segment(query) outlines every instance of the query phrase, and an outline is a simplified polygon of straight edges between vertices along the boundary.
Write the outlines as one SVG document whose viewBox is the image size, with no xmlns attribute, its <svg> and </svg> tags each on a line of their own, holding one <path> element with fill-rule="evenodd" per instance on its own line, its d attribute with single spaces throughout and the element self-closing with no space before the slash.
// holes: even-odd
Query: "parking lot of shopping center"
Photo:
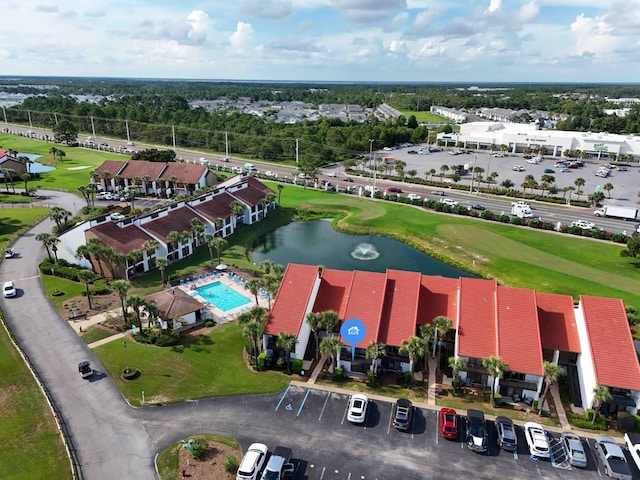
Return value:
<svg viewBox="0 0 640 480">
<path fill-rule="evenodd" d="M 349 395 L 292 385 L 271 406 L 271 413 L 276 416 L 278 424 L 295 432 L 295 444 L 291 445 L 296 465 L 296 479 L 348 480 L 357 479 L 404 479 L 495 478 L 583 479 L 603 476 L 602 466 L 598 463 L 593 448 L 593 439 L 582 438 L 589 462 L 586 469 L 571 467 L 568 463 L 557 432 L 548 432 L 553 453 L 551 461 L 546 459 L 531 460 L 522 428 L 517 427 L 518 449 L 512 453 L 498 448 L 494 421 L 486 420 L 489 439 L 489 452 L 483 456 L 467 449 L 465 438 L 466 427 L 464 416 L 459 415 L 459 432 L 456 440 L 447 440 L 441 437 L 438 430 L 438 410 L 417 407 L 411 428 L 405 432 L 397 431 L 392 425 L 396 404 L 380 400 L 371 400 L 364 425 L 353 425 L 346 419 Z M 271 450 L 276 446 L 273 440 L 266 442 Z M 537 421 L 537 415 L 531 414 L 533 421 Z"/>
</svg>

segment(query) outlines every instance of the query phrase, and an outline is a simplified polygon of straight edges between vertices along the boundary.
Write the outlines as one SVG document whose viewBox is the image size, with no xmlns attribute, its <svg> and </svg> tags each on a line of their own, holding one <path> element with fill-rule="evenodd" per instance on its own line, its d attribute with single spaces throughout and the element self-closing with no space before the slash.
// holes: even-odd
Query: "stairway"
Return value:
<svg viewBox="0 0 640 480">
<path fill-rule="evenodd" d="M 582 407 L 582 400 L 581 396 L 580 391 L 579 379 L 576 365 L 573 363 L 569 363 L 567 366 L 568 383 L 571 401 L 571 403 L 577 407 Z"/>
</svg>

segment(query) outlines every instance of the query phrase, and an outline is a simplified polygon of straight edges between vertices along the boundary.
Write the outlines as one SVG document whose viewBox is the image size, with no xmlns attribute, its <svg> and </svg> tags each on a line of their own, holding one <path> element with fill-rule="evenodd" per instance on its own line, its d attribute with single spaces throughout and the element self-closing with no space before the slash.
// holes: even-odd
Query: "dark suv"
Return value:
<svg viewBox="0 0 640 480">
<path fill-rule="evenodd" d="M 515 451 L 517 448 L 517 440 L 515 428 L 512 420 L 506 417 L 498 416 L 495 420 L 495 424 L 498 438 L 497 441 L 498 445 L 505 450 L 510 451 Z"/>
<path fill-rule="evenodd" d="M 467 446 L 472 450 L 478 453 L 485 453 L 487 450 L 488 437 L 485 419 L 482 411 L 471 409 L 467 409 Z"/>
<path fill-rule="evenodd" d="M 396 413 L 393 421 L 393 425 L 396 429 L 401 430 L 405 430 L 410 429 L 412 420 L 414 407 L 413 408 L 412 402 L 406 399 L 399 399 L 396 403 Z"/>
</svg>

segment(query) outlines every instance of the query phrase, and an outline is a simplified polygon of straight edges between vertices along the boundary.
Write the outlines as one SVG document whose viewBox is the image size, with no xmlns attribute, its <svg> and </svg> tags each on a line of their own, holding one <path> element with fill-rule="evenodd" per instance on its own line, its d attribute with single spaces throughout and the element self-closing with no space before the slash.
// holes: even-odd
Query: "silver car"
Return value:
<svg viewBox="0 0 640 480">
<path fill-rule="evenodd" d="M 572 466 L 585 468 L 587 465 L 587 458 L 581 440 L 577 434 L 570 432 L 563 432 L 561 435 L 561 441 L 569 462 Z"/>
</svg>

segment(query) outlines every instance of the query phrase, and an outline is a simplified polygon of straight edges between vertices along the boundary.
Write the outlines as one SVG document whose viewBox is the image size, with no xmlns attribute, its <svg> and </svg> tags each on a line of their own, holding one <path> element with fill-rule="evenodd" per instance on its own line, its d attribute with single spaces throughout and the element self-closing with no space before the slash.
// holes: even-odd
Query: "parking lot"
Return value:
<svg viewBox="0 0 640 480">
<path fill-rule="evenodd" d="M 396 404 L 385 401 L 370 401 L 365 421 L 362 425 L 354 425 L 347 421 L 348 395 L 292 385 L 270 407 L 277 423 L 289 432 L 280 439 L 293 449 L 297 479 L 427 479 L 468 478 L 510 478 L 567 479 L 596 478 L 603 475 L 594 455 L 592 440 L 583 439 L 588 459 L 587 469 L 572 468 L 568 463 L 557 433 L 549 433 L 553 456 L 551 460 L 531 460 L 522 428 L 517 427 L 518 449 L 512 453 L 500 449 L 497 444 L 497 437 L 494 423 L 488 420 L 489 449 L 486 455 L 475 454 L 466 447 L 464 417 L 458 416 L 459 432 L 455 440 L 442 439 L 438 430 L 438 414 L 436 410 L 416 408 L 412 425 L 406 432 L 397 431 L 392 425 Z M 272 439 L 268 444 L 271 450 L 276 447 Z"/>
</svg>

